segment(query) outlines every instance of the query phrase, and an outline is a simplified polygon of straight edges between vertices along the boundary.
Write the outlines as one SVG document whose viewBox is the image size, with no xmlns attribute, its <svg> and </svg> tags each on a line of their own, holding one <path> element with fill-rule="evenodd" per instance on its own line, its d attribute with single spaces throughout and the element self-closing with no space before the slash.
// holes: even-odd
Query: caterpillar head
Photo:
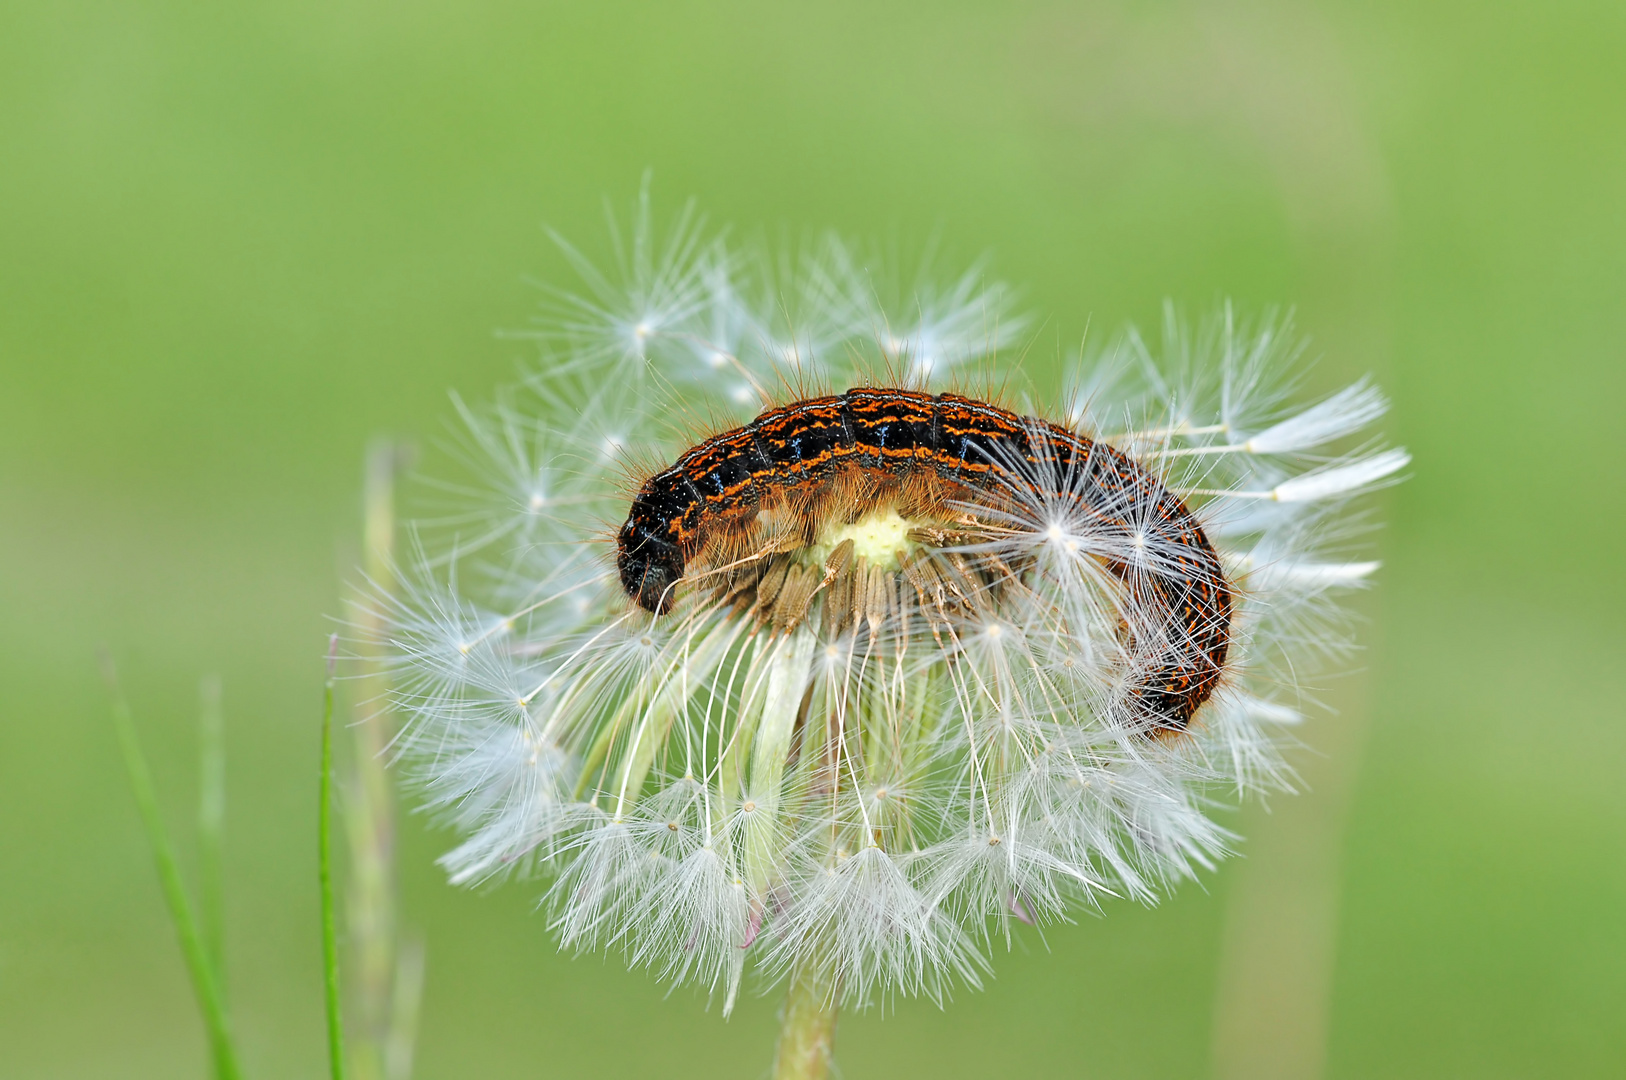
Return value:
<svg viewBox="0 0 1626 1080">
<path fill-rule="evenodd" d="M 656 614 L 663 614 L 672 606 L 674 585 L 683 576 L 684 566 L 681 552 L 673 545 L 650 536 L 629 520 L 618 537 L 617 569 L 624 590 L 630 599 L 646 610 Z"/>
</svg>

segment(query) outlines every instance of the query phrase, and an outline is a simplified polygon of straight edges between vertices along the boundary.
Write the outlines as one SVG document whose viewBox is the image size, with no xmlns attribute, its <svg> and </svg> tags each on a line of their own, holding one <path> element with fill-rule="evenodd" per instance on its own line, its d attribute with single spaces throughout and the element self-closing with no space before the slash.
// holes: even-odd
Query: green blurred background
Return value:
<svg viewBox="0 0 1626 1080">
<path fill-rule="evenodd" d="M 1301 764 L 1315 791 L 1238 814 L 1247 853 L 1151 912 L 1122 903 L 1023 943 L 984 993 L 847 1019 L 838 1044 L 846 1077 L 1618 1076 L 1626 1073 L 1626 599 L 1626 410 L 1626 5 L 1603 3 L 1292 3 L 1252 0 L 1008 4 L 634 5 L 345 0 L 223 5 L 55 0 L 0 9 L 0 1076 L 203 1076 L 205 1043 L 118 760 L 93 655 L 102 642 L 120 659 L 173 828 L 190 852 L 197 678 L 221 673 L 229 727 L 229 950 L 234 1011 L 253 1077 L 323 1075 L 312 829 L 322 646 L 358 548 L 362 450 L 381 431 L 432 443 L 449 413 L 448 389 L 482 401 L 530 355 L 495 331 L 527 325 L 541 281 L 564 276 L 544 222 L 604 255 L 601 197 L 626 205 L 648 167 L 659 209 L 688 198 L 744 231 L 819 228 L 917 241 L 938 229 L 956 259 L 983 253 L 1047 315 L 1030 364 L 1042 384 L 1064 342 L 1132 320 L 1155 324 L 1160 303 L 1294 304 L 1321 360 L 1311 390 L 1373 370 L 1396 400 L 1387 431 L 1415 452 L 1414 478 L 1385 497 L 1381 587 L 1366 600 L 1362 672 L 1333 684 Z M 606 959 L 557 956 L 528 883 L 482 893 L 450 890 L 430 862 L 449 840 L 413 817 L 402 840 L 403 903 L 429 944 L 419 1077 L 759 1076 L 773 1048 L 773 1001 L 750 1000 L 729 1020 Z"/>
</svg>

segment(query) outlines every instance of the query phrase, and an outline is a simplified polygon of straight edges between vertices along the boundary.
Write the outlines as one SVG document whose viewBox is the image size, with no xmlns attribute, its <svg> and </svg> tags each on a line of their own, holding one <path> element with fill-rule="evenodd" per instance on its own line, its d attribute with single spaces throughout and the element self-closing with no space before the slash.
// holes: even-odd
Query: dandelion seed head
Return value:
<svg viewBox="0 0 1626 1080">
<path fill-rule="evenodd" d="M 524 873 L 545 878 L 551 928 L 569 948 L 614 950 L 668 982 L 703 986 L 729 1008 L 750 972 L 770 981 L 816 963 L 845 1001 L 865 1003 L 980 984 L 994 942 L 1119 897 L 1148 902 L 1221 860 L 1235 839 L 1207 815 L 1220 798 L 1292 786 L 1282 755 L 1306 716 L 1299 681 L 1350 648 L 1339 599 L 1374 574 L 1354 501 L 1397 477 L 1410 458 L 1358 440 L 1387 404 L 1367 381 L 1298 409 L 1287 392 L 1301 347 L 1283 319 L 1240 320 L 1228 309 L 1194 329 L 1170 314 L 1158 348 L 1132 332 L 1069 361 L 1063 402 L 1045 417 L 1023 417 L 970 398 L 934 395 L 964 363 L 998 367 L 1029 323 L 982 267 L 900 283 L 894 266 L 849 242 L 826 237 L 786 256 L 727 247 L 691 209 L 659 233 L 644 196 L 606 271 L 561 241 L 582 286 L 557 293 L 539 337 L 546 359 L 523 384 L 486 409 L 465 406 L 453 456 L 468 476 L 435 487 L 438 513 L 418 523 L 406 585 L 385 604 L 398 704 L 410 718 L 399 748 L 427 803 L 463 836 L 441 863 L 459 884 Z M 750 419 L 769 397 L 782 428 L 738 427 L 739 454 L 705 466 L 717 444 L 678 430 L 679 415 Z M 642 520 L 627 482 L 625 469 L 665 462 L 686 506 Z M 866 463 L 823 480 L 803 475 L 856 424 L 871 424 Z M 927 390 L 866 390 L 883 371 Z M 1201 696 L 1178 686 L 1206 678 Z M 628 522 L 611 542 L 604 523 Z"/>
</svg>

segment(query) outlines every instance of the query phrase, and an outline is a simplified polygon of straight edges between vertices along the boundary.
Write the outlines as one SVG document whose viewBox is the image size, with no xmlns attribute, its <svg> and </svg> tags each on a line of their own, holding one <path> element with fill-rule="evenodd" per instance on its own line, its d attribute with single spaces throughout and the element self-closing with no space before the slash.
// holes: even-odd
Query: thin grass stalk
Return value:
<svg viewBox="0 0 1626 1080">
<path fill-rule="evenodd" d="M 345 816 L 351 858 L 346 911 L 352 963 L 349 982 L 351 1017 L 350 1061 L 358 1080 L 406 1080 L 410 1067 L 422 977 L 422 945 L 403 942 L 400 932 L 395 873 L 395 806 L 384 757 L 394 732 L 388 707 L 388 684 L 377 644 L 386 633 L 376 604 L 353 602 L 351 616 L 363 643 L 351 726 L 353 759 L 346 785 Z M 405 445 L 381 438 L 369 447 L 364 482 L 363 569 L 373 589 L 386 596 L 394 587 L 394 481 L 409 456 Z"/>
<path fill-rule="evenodd" d="M 410 938 L 398 941 L 395 962 L 394 992 L 390 1017 L 389 1036 L 384 1055 L 384 1073 L 391 1080 L 406 1080 L 412 1072 L 424 977 L 425 949 L 422 940 Z"/>
<path fill-rule="evenodd" d="M 319 783 L 318 852 L 323 959 L 327 1030 L 331 1080 L 342 1080 L 346 1076 L 340 996 L 338 954 L 331 853 L 332 762 L 332 726 L 338 634 L 330 637 L 325 685 L 321 746 L 321 770 Z"/>
<path fill-rule="evenodd" d="M 104 674 L 112 697 L 112 716 L 129 781 L 152 851 L 165 900 L 204 1019 L 217 1080 L 238 1080 L 242 1075 L 231 1036 L 223 992 L 184 885 L 174 853 L 160 815 L 149 770 L 134 725 L 132 713 L 120 687 L 111 658 L 103 657 Z"/>
<path fill-rule="evenodd" d="M 221 679 L 216 674 L 200 681 L 198 842 L 200 919 L 204 941 L 223 1001 L 229 1000 L 226 975 L 223 852 L 226 802 L 224 728 Z"/>
</svg>

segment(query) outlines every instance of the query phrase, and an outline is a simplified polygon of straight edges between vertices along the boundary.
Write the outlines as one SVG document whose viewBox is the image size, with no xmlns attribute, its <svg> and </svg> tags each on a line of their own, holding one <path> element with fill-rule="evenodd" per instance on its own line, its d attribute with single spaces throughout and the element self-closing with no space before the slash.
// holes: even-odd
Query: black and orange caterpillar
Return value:
<svg viewBox="0 0 1626 1080">
<path fill-rule="evenodd" d="M 1138 529 L 1159 557 L 1147 565 L 1103 558 L 1102 563 L 1166 622 L 1153 631 L 1166 642 L 1133 694 L 1157 730 L 1184 730 L 1196 710 L 1211 696 L 1222 674 L 1230 642 L 1233 590 L 1200 523 L 1179 496 L 1125 453 L 1065 428 L 964 396 L 882 388 L 859 388 L 769 409 L 748 424 L 702 441 L 643 484 L 618 535 L 617 567 L 622 585 L 633 602 L 658 615 L 667 611 L 685 568 L 720 531 L 747 528 L 761 506 L 794 497 L 806 505 L 856 472 L 886 482 L 930 480 L 957 502 L 1008 505 L 1011 488 L 1042 486 L 1043 497 L 1073 499 L 1105 534 L 1127 539 Z"/>
</svg>

